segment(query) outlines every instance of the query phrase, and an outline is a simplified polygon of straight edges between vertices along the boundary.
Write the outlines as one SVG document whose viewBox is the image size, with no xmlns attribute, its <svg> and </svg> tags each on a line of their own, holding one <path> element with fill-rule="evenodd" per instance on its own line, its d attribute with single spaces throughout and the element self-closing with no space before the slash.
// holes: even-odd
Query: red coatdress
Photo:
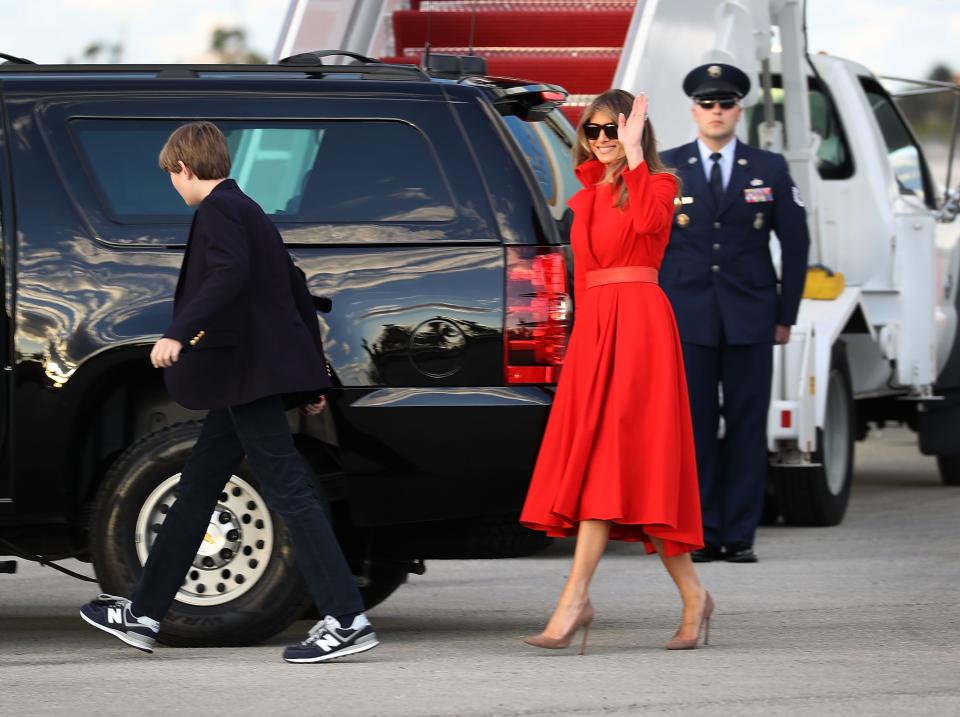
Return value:
<svg viewBox="0 0 960 717">
<path fill-rule="evenodd" d="M 673 312 L 666 296 L 655 282 L 631 280 L 639 270 L 594 273 L 617 267 L 650 267 L 648 274 L 659 268 L 668 241 L 674 212 L 675 180 L 668 174 L 651 175 L 645 162 L 622 174 L 629 198 L 625 208 L 616 208 L 613 184 L 597 184 L 603 177 L 604 165 L 594 158 L 578 166 L 576 174 L 585 187 L 568 201 L 574 213 L 571 240 L 575 263 L 575 322 L 557 391 L 521 517 L 521 524 L 555 537 L 576 536 L 579 520 L 612 520 L 610 539 L 644 543 L 648 553 L 655 551 L 648 536 L 663 539 L 666 555 L 676 555 L 703 547 L 693 433 L 680 343 Z"/>
</svg>

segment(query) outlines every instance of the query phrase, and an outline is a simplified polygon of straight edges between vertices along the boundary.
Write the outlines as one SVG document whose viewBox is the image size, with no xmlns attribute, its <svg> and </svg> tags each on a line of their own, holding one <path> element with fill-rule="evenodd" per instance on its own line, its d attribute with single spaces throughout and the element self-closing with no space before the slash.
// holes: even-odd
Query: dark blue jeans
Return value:
<svg viewBox="0 0 960 717">
<path fill-rule="evenodd" d="M 178 498 L 171 508 L 151 549 L 140 579 L 132 594 L 133 610 L 136 615 L 162 620 L 189 570 L 224 485 L 247 455 L 268 507 L 282 518 L 291 536 L 295 554 L 312 596 L 321 614 L 339 616 L 363 611 L 363 603 L 354 579 L 320 503 L 311 489 L 302 461 L 294 446 L 280 396 L 272 396 L 231 408 L 211 410 L 204 422 L 200 435 L 182 472 Z"/>
</svg>

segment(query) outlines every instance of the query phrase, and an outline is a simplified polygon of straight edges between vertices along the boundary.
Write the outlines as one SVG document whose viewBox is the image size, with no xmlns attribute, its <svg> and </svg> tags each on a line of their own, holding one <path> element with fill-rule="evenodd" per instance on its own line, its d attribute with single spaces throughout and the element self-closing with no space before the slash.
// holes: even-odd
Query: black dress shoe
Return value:
<svg viewBox="0 0 960 717">
<path fill-rule="evenodd" d="M 739 544 L 735 544 L 727 547 L 724 559 L 728 562 L 737 563 L 757 563 L 758 559 L 751 545 Z"/>
<path fill-rule="evenodd" d="M 723 548 L 707 544 L 701 549 L 692 551 L 691 555 L 693 563 L 703 563 L 716 561 L 724 559 Z"/>
</svg>

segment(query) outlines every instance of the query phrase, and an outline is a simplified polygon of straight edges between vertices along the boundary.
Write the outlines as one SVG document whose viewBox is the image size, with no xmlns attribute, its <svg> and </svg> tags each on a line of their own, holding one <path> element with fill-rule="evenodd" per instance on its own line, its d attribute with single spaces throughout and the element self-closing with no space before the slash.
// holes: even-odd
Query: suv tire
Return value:
<svg viewBox="0 0 960 717">
<path fill-rule="evenodd" d="M 265 555 L 266 563 L 251 574 L 252 584 L 237 586 L 235 582 L 221 579 L 229 564 L 206 570 L 196 565 L 188 574 L 210 573 L 210 587 L 193 587 L 193 592 L 181 590 L 162 624 L 159 640 L 166 644 L 178 646 L 237 646 L 257 643 L 283 630 L 304 613 L 311 601 L 295 560 L 286 528 L 279 517 L 270 512 L 262 521 L 270 532 L 272 547 Z M 171 490 L 199 434 L 200 422 L 188 422 L 174 425 L 146 436 L 129 447 L 111 467 L 100 490 L 92 525 L 92 557 L 102 590 L 112 594 L 129 595 L 141 572 L 145 548 L 137 546 L 148 538 L 143 528 L 145 515 L 158 501 L 158 491 Z M 231 480 L 239 479 L 232 490 L 243 490 L 242 499 L 257 504 L 263 513 L 267 513 L 256 479 L 245 462 Z M 244 544 L 245 537 L 241 537 L 235 563 L 248 571 L 242 551 L 255 548 Z M 226 595 L 215 595 L 219 585 L 224 586 Z M 236 598 L 228 599 L 231 590 L 238 593 Z"/>
<path fill-rule="evenodd" d="M 960 454 L 952 454 L 948 455 L 940 455 L 936 456 L 939 473 L 942 481 L 944 485 L 952 486 L 956 486 L 960 485 Z"/>
</svg>

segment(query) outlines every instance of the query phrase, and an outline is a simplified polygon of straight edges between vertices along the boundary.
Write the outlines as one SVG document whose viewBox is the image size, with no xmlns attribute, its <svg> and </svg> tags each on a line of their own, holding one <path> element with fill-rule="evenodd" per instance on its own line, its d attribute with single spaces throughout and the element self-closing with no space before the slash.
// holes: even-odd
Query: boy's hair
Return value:
<svg viewBox="0 0 960 717">
<path fill-rule="evenodd" d="M 168 138 L 159 155 L 159 167 L 169 173 L 178 173 L 182 170 L 177 162 L 182 161 L 200 179 L 223 179 L 229 175 L 231 163 L 228 146 L 224 135 L 216 125 L 207 121 L 197 121 L 180 126 Z"/>
</svg>

